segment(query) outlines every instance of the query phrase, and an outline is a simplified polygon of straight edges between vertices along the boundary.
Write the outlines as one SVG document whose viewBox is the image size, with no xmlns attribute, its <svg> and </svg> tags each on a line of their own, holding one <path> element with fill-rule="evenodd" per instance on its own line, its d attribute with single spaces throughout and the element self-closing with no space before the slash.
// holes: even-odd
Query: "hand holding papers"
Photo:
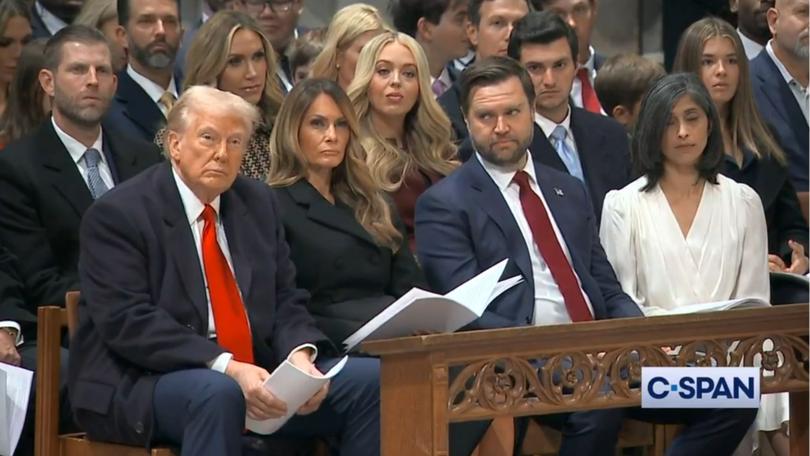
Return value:
<svg viewBox="0 0 810 456">
<path fill-rule="evenodd" d="M 322 376 L 315 376 L 300 369 L 291 362 L 287 360 L 275 369 L 265 383 L 265 387 L 277 398 L 286 403 L 287 407 L 287 414 L 283 416 L 260 421 L 246 418 L 246 429 L 259 434 L 271 434 L 283 426 L 301 406 L 305 403 L 327 382 L 341 371 L 349 357 L 343 357 L 338 363 Z"/>
<path fill-rule="evenodd" d="M 443 296 L 416 288 L 411 290 L 372 319 L 343 342 L 348 351 L 363 341 L 408 336 L 418 332 L 435 332 L 442 333 L 455 331 L 479 318 L 494 299 L 523 280 L 520 275 L 498 282 L 507 264 L 507 260 L 503 260 Z"/>
</svg>

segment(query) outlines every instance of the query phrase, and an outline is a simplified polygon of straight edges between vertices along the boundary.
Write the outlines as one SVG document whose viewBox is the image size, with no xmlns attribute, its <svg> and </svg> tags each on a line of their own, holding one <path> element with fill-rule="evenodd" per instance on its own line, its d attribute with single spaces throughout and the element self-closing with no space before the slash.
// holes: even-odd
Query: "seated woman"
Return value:
<svg viewBox="0 0 810 456">
<path fill-rule="evenodd" d="M 356 62 L 360 53 L 370 39 L 386 30 L 392 30 L 391 26 L 387 23 L 378 10 L 373 6 L 361 3 L 357 3 L 345 7 L 336 12 L 329 24 L 323 42 L 323 49 L 311 64 L 311 77 L 328 79 L 337 82 L 344 91 L 354 79 Z"/>
<path fill-rule="evenodd" d="M 15 74 L 15 69 L 20 61 L 22 49 L 32 38 L 31 18 L 28 4 L 23 0 L 5 0 L 0 3 L 0 115 L 6 110 L 10 93 L 10 87 Z"/>
<path fill-rule="evenodd" d="M 307 79 L 295 86 L 283 104 L 270 142 L 271 166 L 267 181 L 277 192 L 291 258 L 297 269 L 297 286 L 310 292 L 309 310 L 324 333 L 340 348 L 344 339 L 414 286 L 424 287 L 424 279 L 409 248 L 399 220 L 386 199 L 369 175 L 358 138 L 358 123 L 348 98 L 335 82 L 322 79 Z"/>
<path fill-rule="evenodd" d="M 449 119 L 436 101 L 431 89 L 429 66 L 421 46 L 411 37 L 402 33 L 388 32 L 371 39 L 358 58 L 355 78 L 347 92 L 360 121 L 362 143 L 367 154 L 366 161 L 378 186 L 391 193 L 407 229 L 408 237 L 413 247 L 413 220 L 416 200 L 426 189 L 457 168 L 456 149 L 451 140 L 452 131 Z"/>
<path fill-rule="evenodd" d="M 721 171 L 724 175 L 750 186 L 759 194 L 764 207 L 768 234 L 769 266 L 771 271 L 807 274 L 808 225 L 802 215 L 796 191 L 788 178 L 785 155 L 761 118 L 754 102 L 745 50 L 734 27 L 719 18 L 705 18 L 691 25 L 683 34 L 675 61 L 675 71 L 693 72 L 700 78 L 707 89 L 718 111 L 725 153 Z"/>
<path fill-rule="evenodd" d="M 622 189 L 609 192 L 605 199 L 600 230 L 602 244 L 623 289 L 644 311 L 650 308 L 674 309 L 685 305 L 743 298 L 757 298 L 768 302 L 767 233 L 762 203 L 754 190 L 719 173 L 724 156 L 722 133 L 716 108 L 706 89 L 694 74 L 682 73 L 664 77 L 652 87 L 643 101 L 632 145 L 633 161 L 641 177 Z M 772 420 L 787 410 L 786 395 L 763 395 L 758 423 Z"/>
<path fill-rule="evenodd" d="M 45 39 L 37 39 L 30 42 L 23 48 L 14 77 L 9 88 L 9 95 L 7 108 L 0 116 L 0 148 L 35 131 L 44 120 L 48 118 L 51 108 L 50 98 L 46 95 L 39 82 L 39 73 L 44 67 L 44 58 L 43 53 L 46 41 Z"/>
<path fill-rule="evenodd" d="M 195 85 L 207 85 L 236 94 L 258 107 L 262 116 L 262 121 L 256 128 L 242 162 L 241 174 L 259 180 L 265 180 L 270 163 L 268 144 L 275 117 L 281 104 L 282 94 L 276 74 L 276 64 L 273 49 L 256 22 L 246 14 L 234 11 L 219 11 L 201 26 L 190 46 L 185 67 L 186 74 L 183 85 L 184 90 Z M 162 147 L 166 133 L 165 129 L 158 132 L 155 142 Z"/>
</svg>

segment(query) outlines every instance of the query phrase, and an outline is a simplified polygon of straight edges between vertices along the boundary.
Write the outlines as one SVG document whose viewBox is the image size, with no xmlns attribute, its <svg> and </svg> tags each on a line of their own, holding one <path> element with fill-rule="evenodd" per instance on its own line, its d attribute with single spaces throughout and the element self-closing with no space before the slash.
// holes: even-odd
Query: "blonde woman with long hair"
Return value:
<svg viewBox="0 0 810 456">
<path fill-rule="evenodd" d="M 271 139 L 271 167 L 267 182 L 276 189 L 291 258 L 297 269 L 297 286 L 311 292 L 308 308 L 323 332 L 339 347 L 347 337 L 414 286 L 423 286 L 424 279 L 407 244 L 401 223 L 386 198 L 371 177 L 364 160 L 364 153 L 358 139 L 359 127 L 351 103 L 341 88 L 333 80 L 307 79 L 295 86 L 282 105 Z"/>
<path fill-rule="evenodd" d="M 358 56 L 368 41 L 376 35 L 392 29 L 376 8 L 367 4 L 357 3 L 345 7 L 339 10 L 332 19 L 328 26 L 324 40 L 323 50 L 312 63 L 311 77 L 322 78 L 336 81 L 345 91 L 353 79 Z"/>
<path fill-rule="evenodd" d="M 282 94 L 276 74 L 277 65 L 272 47 L 255 21 L 248 15 L 235 11 L 219 11 L 201 26 L 190 46 L 185 67 L 186 73 L 183 85 L 184 90 L 196 85 L 205 85 L 236 94 L 259 108 L 262 120 L 256 128 L 242 162 L 241 174 L 264 181 L 270 164 L 270 157 L 268 145 L 275 118 L 281 104 Z M 161 147 L 165 136 L 165 130 L 160 130 L 155 140 Z"/>
<path fill-rule="evenodd" d="M 413 243 L 413 218 L 416 199 L 430 186 L 454 170 L 459 164 L 456 158 L 456 149 L 452 142 L 452 133 L 450 121 L 433 96 L 427 59 L 418 43 L 411 37 L 402 33 L 388 32 L 371 39 L 358 58 L 355 78 L 347 91 L 360 121 L 362 141 L 371 175 L 380 187 L 391 194 L 406 225 L 411 243 Z"/>
</svg>

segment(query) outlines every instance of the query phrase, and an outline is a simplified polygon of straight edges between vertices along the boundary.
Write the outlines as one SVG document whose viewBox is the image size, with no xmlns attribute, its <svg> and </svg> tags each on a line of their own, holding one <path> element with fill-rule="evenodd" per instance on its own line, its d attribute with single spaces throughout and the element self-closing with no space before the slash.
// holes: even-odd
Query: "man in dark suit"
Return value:
<svg viewBox="0 0 810 456">
<path fill-rule="evenodd" d="M 755 98 L 760 112 L 774 133 L 777 140 L 786 153 L 789 163 L 788 169 L 791 180 L 798 193 L 804 194 L 803 204 L 807 207 L 808 171 L 810 167 L 808 117 L 808 39 L 807 35 L 808 23 L 808 0 L 778 0 L 767 13 L 768 21 L 773 37 L 759 55 L 750 62 L 751 79 Z"/>
<path fill-rule="evenodd" d="M 467 28 L 468 39 L 475 50 L 475 60 L 497 55 L 506 55 L 509 37 L 515 23 L 529 12 L 528 0 L 470 0 L 467 12 L 469 21 Z M 439 103 L 450 119 L 455 136 L 455 141 L 460 144 L 467 136 L 467 129 L 464 122 L 464 117 L 460 107 L 460 93 L 457 81 L 437 99 Z"/>
<path fill-rule="evenodd" d="M 79 26 L 68 26 L 50 39 L 44 51 L 45 67 L 40 74 L 40 82 L 45 92 L 53 98 L 52 115 L 34 133 L 8 145 L 0 156 L 0 240 L 19 259 L 20 275 L 25 285 L 27 297 L 34 305 L 62 305 L 66 291 L 78 289 L 78 230 L 81 217 L 93 200 L 107 190 L 160 160 L 156 146 L 127 139 L 100 123 L 115 90 L 116 78 L 112 71 L 110 51 L 105 37 L 95 30 Z"/>
<path fill-rule="evenodd" d="M 72 22 L 80 11 L 82 2 L 71 1 L 67 0 L 36 0 L 31 7 L 31 25 L 34 38 L 49 38 L 54 34 Z"/>
<path fill-rule="evenodd" d="M 183 33 L 179 15 L 179 6 L 177 0 L 118 0 L 117 8 L 120 25 L 126 30 L 129 53 L 129 66 L 118 75 L 119 79 L 118 88 L 106 120 L 118 129 L 124 131 L 150 142 L 154 140 L 157 131 L 165 125 L 166 115 L 178 97 L 181 79 L 174 74 L 174 64 Z"/>
<path fill-rule="evenodd" d="M 572 175 L 584 183 L 596 215 L 595 222 L 599 225 L 603 200 L 608 191 L 624 187 L 631 179 L 630 151 L 627 135 L 623 127 L 614 120 L 570 105 L 568 94 L 575 76 L 578 47 L 576 33 L 557 14 L 547 11 L 530 13 L 517 23 L 509 41 L 509 55 L 520 62 L 528 71 L 534 83 L 536 94 L 534 135 L 530 148 L 534 161 Z M 472 142 L 466 141 L 460 149 L 459 154 L 465 161 L 473 154 Z"/>
<path fill-rule="evenodd" d="M 285 416 L 288 406 L 264 387 L 270 371 L 286 360 L 314 376 L 333 362 L 322 355 L 318 368 L 314 364 L 317 354 L 331 349 L 305 308 L 308 293 L 295 287 L 295 275 L 273 191 L 265 184 L 238 176 L 241 160 L 259 115 L 254 106 L 235 95 L 200 85 L 186 92 L 168 118 L 167 150 L 172 163 L 157 165 L 109 193 L 90 208 L 82 224 L 80 271 L 83 299 L 78 330 L 71 341 L 69 389 L 76 419 L 91 438 L 147 446 L 161 441 L 181 446 L 181 456 L 240 455 L 245 416 L 261 420 Z M 379 455 L 379 363 L 375 358 L 350 359 L 340 374 L 305 403 L 276 434 L 303 437 L 335 435 L 343 455 Z"/>
<path fill-rule="evenodd" d="M 600 319 L 642 316 L 641 311 L 622 290 L 600 244 L 593 211 L 585 188 L 578 179 L 545 166 L 532 159 L 533 151 L 526 151 L 531 141 L 535 94 L 532 80 L 524 69 L 512 59 L 496 57 L 474 63 L 460 78 L 461 97 L 476 155 L 455 172 L 425 192 L 417 202 L 416 215 L 417 253 L 429 284 L 438 292 L 447 292 L 505 258 L 509 259 L 504 277 L 521 276 L 524 281 L 496 299 L 469 329 L 486 329 L 533 325 L 560 324 Z M 566 439 L 561 454 L 612 454 L 622 417 L 627 414 L 654 421 L 687 424 L 670 450 L 672 455 L 731 454 L 756 416 L 756 410 L 675 410 L 662 412 L 636 409 L 603 411 L 571 414 L 563 424 Z"/>
<path fill-rule="evenodd" d="M 306 31 L 298 26 L 298 20 L 303 9 L 304 0 L 237 0 L 243 3 L 245 11 L 256 20 L 275 51 L 278 64 L 277 76 L 282 89 L 285 93 L 292 89 L 294 79 L 286 53 L 291 42 Z"/>
</svg>

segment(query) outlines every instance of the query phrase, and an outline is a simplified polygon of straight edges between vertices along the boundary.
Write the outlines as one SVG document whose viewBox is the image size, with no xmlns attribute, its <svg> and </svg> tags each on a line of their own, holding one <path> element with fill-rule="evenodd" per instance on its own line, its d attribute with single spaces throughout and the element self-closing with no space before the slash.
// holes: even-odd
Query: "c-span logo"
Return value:
<svg viewBox="0 0 810 456">
<path fill-rule="evenodd" d="M 760 369 L 755 367 L 642 367 L 642 408 L 758 408 L 760 401 Z"/>
</svg>

